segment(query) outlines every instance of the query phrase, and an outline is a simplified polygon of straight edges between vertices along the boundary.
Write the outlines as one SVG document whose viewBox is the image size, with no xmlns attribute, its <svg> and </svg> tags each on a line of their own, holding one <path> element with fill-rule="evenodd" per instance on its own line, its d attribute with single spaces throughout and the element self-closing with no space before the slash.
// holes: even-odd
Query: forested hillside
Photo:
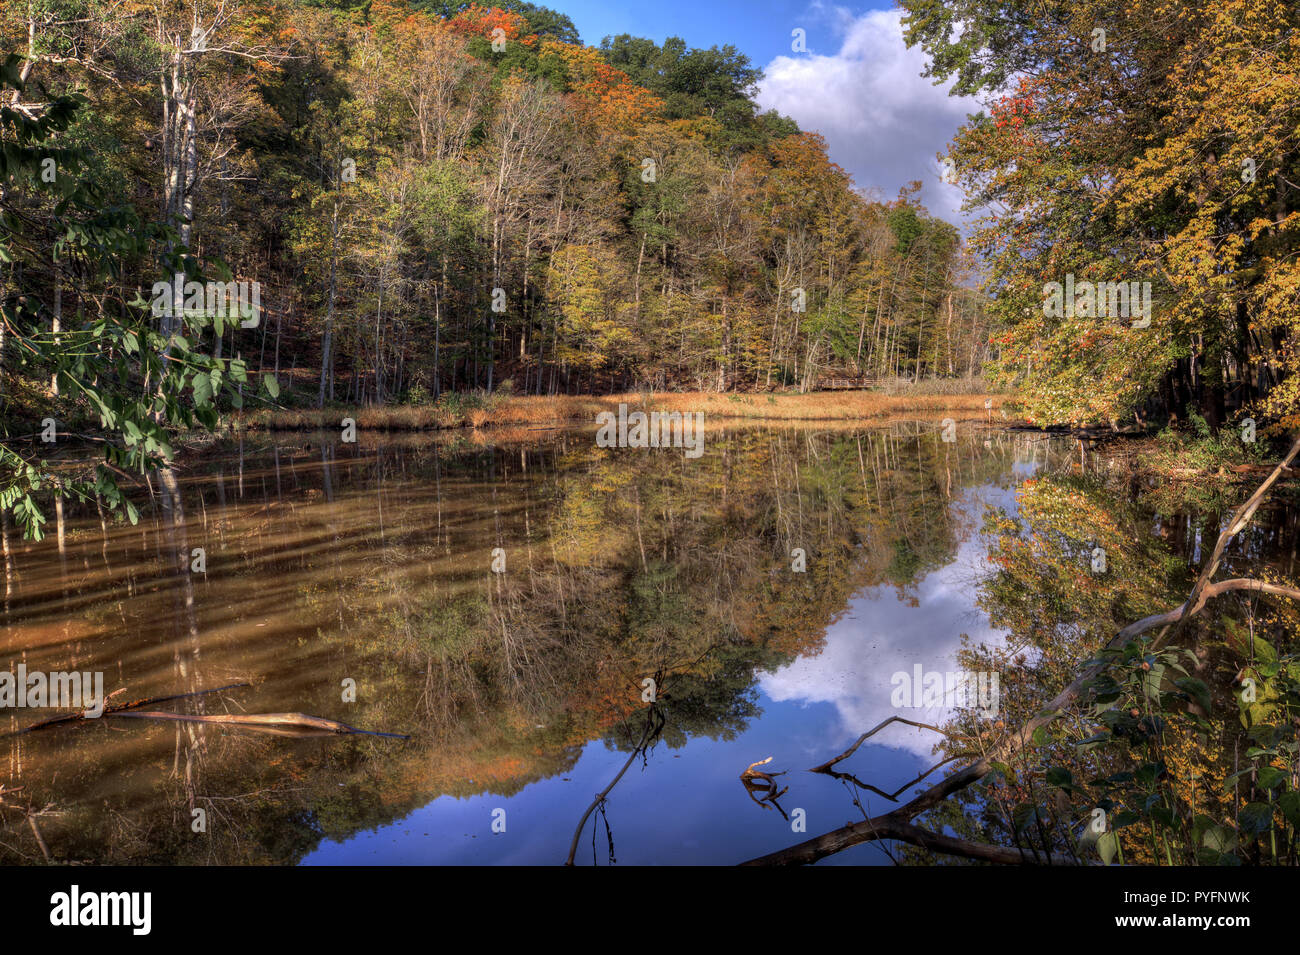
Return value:
<svg viewBox="0 0 1300 955">
<path fill-rule="evenodd" d="M 812 386 L 819 375 L 966 375 L 983 361 L 989 329 L 954 227 L 929 216 L 909 189 L 891 202 L 865 197 L 827 156 L 823 139 L 772 113 L 760 113 L 752 98 L 761 74 L 739 51 L 617 36 L 587 47 L 566 16 L 525 2 L 498 6 L 394 0 L 354 3 L 246 0 L 184 5 L 136 0 L 33 0 L 0 6 L 0 47 L 15 54 L 23 89 L 8 93 L 12 106 L 34 117 L 51 94 L 84 95 L 58 145 L 81 148 L 84 166 L 64 168 L 175 233 L 161 248 L 191 252 L 211 273 L 260 284 L 261 323 L 212 323 L 188 342 L 199 352 L 273 373 L 289 402 L 383 404 L 472 389 L 558 394 L 629 388 L 740 390 Z M 19 327 L 66 328 L 105 308 L 125 307 L 171 273 L 150 250 L 134 249 L 100 277 L 54 243 L 63 224 L 49 197 L 7 191 L 5 201 L 28 240 L 3 267 Z"/>
<path fill-rule="evenodd" d="M 574 395 L 615 392 L 813 390 L 828 378 L 913 380 L 986 375 L 1013 391 L 1032 423 L 1187 425 L 1214 432 L 1250 417 L 1269 435 L 1300 422 L 1296 342 L 1300 244 L 1300 35 L 1295 7 L 1195 1 L 1166 10 L 1141 1 L 1118 10 L 1080 0 L 1039 10 L 1012 0 L 904 0 L 905 41 L 924 50 L 933 77 L 990 104 L 957 131 L 947 168 L 977 215 L 970 241 L 919 205 L 919 180 L 889 198 L 865 193 L 828 157 L 825 139 L 755 105 L 761 72 L 740 50 L 615 35 L 588 46 L 565 14 L 516 0 L 495 7 L 431 0 L 8 0 L 0 10 L 0 413 L 6 433 L 0 503 L 30 529 L 40 516 L 26 506 L 45 469 L 13 441 L 77 433 L 107 443 L 106 466 L 58 489 L 116 504 L 112 470 L 141 472 L 169 456 L 169 435 L 196 422 L 211 427 L 255 390 L 294 409 L 453 403 L 461 394 Z"/>
</svg>

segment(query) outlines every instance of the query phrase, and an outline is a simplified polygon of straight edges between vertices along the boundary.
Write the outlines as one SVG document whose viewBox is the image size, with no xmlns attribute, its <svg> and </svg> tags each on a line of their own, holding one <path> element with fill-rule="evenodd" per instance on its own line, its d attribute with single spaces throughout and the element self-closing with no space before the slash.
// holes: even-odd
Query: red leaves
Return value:
<svg viewBox="0 0 1300 955">
<path fill-rule="evenodd" d="M 1013 127 L 1018 129 L 1023 126 L 1025 119 L 1037 111 L 1033 98 L 1028 96 L 1013 97 L 1009 96 L 991 105 L 991 109 L 997 128 Z"/>
<path fill-rule="evenodd" d="M 532 34 L 520 36 L 527 25 L 526 19 L 519 14 L 496 7 L 485 7 L 478 4 L 473 4 L 446 22 L 454 32 L 464 36 L 479 36 L 495 40 L 494 31 L 501 30 L 500 36 L 506 40 L 517 40 L 527 46 L 533 46 L 537 41 L 537 37 Z"/>
</svg>

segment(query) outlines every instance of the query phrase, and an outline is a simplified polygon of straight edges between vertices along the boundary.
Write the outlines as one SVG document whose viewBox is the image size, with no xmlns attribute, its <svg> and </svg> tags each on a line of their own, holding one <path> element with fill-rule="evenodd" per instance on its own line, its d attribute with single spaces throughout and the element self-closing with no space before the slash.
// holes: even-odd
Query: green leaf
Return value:
<svg viewBox="0 0 1300 955">
<path fill-rule="evenodd" d="M 1100 836 L 1097 841 L 1097 848 L 1101 859 L 1104 865 L 1110 865 L 1116 853 L 1118 843 L 1116 835 L 1113 831 L 1108 831 Z"/>
<path fill-rule="evenodd" d="M 212 396 L 212 386 L 210 377 L 204 373 L 200 372 L 194 374 L 192 382 L 194 399 L 196 404 L 201 405 L 205 405 L 210 403 Z"/>
<path fill-rule="evenodd" d="M 1258 770 L 1257 783 L 1260 788 L 1267 790 L 1272 790 L 1285 783 L 1290 774 L 1270 765 L 1265 765 Z"/>
<path fill-rule="evenodd" d="M 1115 814 L 1112 818 L 1111 824 L 1112 830 L 1117 830 L 1133 824 L 1139 821 L 1141 817 L 1136 813 L 1130 810 L 1125 809 Z"/>
<path fill-rule="evenodd" d="M 1237 844 L 1237 836 L 1235 832 L 1227 827 L 1215 823 L 1207 829 L 1202 838 L 1202 842 L 1205 847 L 1220 853 L 1234 850 Z"/>
<path fill-rule="evenodd" d="M 1072 774 L 1068 769 L 1061 767 L 1050 767 L 1046 772 L 1046 780 L 1049 785 L 1060 787 L 1067 787 L 1072 785 Z"/>
<path fill-rule="evenodd" d="M 1211 695 L 1208 686 L 1200 679 L 1189 677 L 1176 679 L 1175 685 L 1186 692 L 1208 713 L 1212 707 Z"/>
<path fill-rule="evenodd" d="M 1238 812 L 1238 828 L 1243 834 L 1256 835 L 1266 831 L 1271 827 L 1273 818 L 1273 808 L 1269 804 L 1261 802 L 1250 802 Z"/>
<path fill-rule="evenodd" d="M 1285 819 L 1294 827 L 1300 828 L 1300 792 L 1290 791 L 1281 795 L 1278 799 L 1277 804 Z"/>
<path fill-rule="evenodd" d="M 1260 637 L 1256 636 L 1253 639 L 1254 652 L 1253 656 L 1255 660 L 1262 664 L 1276 663 L 1278 655 L 1276 649 L 1267 641 Z"/>
</svg>

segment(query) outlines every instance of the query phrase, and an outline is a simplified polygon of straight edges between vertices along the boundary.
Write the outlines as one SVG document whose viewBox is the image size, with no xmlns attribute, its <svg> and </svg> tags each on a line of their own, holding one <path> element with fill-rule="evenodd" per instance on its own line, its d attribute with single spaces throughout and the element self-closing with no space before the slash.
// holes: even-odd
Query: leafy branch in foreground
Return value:
<svg viewBox="0 0 1300 955">
<path fill-rule="evenodd" d="M 0 63 L 0 91 L 14 90 L 13 104 L 0 108 L 0 267 L 5 277 L 0 311 L 0 389 L 16 378 L 15 368 L 48 374 L 57 394 L 64 394 L 96 414 L 102 429 L 103 460 L 65 459 L 54 463 L 19 452 L 5 395 L 0 446 L 0 509 L 12 515 L 28 539 L 40 539 L 45 519 L 36 496 L 46 489 L 57 497 L 97 501 L 134 522 L 138 514 L 119 488 L 118 477 L 144 473 L 169 463 L 173 455 L 169 434 L 178 428 L 219 427 L 218 398 L 225 393 L 236 408 L 249 375 L 242 359 L 225 360 L 196 350 L 195 344 L 210 324 L 219 336 L 228 316 L 183 308 L 167 336 L 157 329 L 148 302 L 120 285 L 128 263 L 153 260 L 160 275 L 183 276 L 188 285 L 206 280 L 201 262 L 176 245 L 173 232 L 162 224 L 143 220 L 131 204 L 109 204 L 93 180 L 84 151 L 57 146 L 58 135 L 67 132 L 86 103 L 80 96 L 45 96 L 39 108 L 18 103 L 24 88 L 17 54 Z M 70 277 L 82 292 L 83 311 L 74 326 L 60 327 L 46 303 L 52 270 L 58 282 Z M 261 387 L 274 398 L 277 388 L 264 377 Z"/>
</svg>

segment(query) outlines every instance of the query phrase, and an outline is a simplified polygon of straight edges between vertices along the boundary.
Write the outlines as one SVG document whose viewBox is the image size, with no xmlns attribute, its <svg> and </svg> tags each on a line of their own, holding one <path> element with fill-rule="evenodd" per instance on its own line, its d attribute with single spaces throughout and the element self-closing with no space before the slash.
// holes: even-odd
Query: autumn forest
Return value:
<svg viewBox="0 0 1300 955">
<path fill-rule="evenodd" d="M 587 10 L 506 0 L 0 0 L 0 657 L 13 672 L 98 673 L 107 709 L 8 702 L 1 666 L 0 864 L 647 864 L 1294 865 L 1300 862 L 1300 496 L 1300 6 L 1239 0 L 898 0 L 896 10 L 809 7 L 843 42 L 809 55 L 798 23 L 758 14 L 725 43 L 667 3 L 662 33 L 586 35 Z M 830 66 L 886 72 L 901 62 L 955 112 L 941 143 L 920 115 L 904 137 L 885 106 L 844 102 L 845 117 L 782 105 L 771 84 L 807 75 L 833 107 L 846 87 Z M 974 674 L 993 695 L 970 707 L 950 699 Z M 871 157 L 853 154 L 854 126 L 875 123 Z"/>
</svg>

